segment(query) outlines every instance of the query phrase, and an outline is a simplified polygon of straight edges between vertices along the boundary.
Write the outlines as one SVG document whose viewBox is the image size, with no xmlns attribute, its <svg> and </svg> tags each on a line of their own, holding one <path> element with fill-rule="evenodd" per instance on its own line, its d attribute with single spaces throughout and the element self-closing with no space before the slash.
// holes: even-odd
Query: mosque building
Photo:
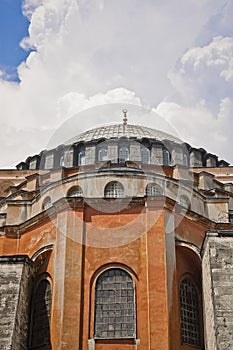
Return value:
<svg viewBox="0 0 233 350">
<path fill-rule="evenodd" d="M 196 148 L 166 133 L 143 126 L 129 124 L 125 109 L 122 123 L 105 125 L 87 131 L 54 148 L 28 158 L 14 169 L 0 170 L 0 349 L 7 350 L 173 350 L 229 350 L 233 348 L 233 166 L 202 148 Z"/>
</svg>

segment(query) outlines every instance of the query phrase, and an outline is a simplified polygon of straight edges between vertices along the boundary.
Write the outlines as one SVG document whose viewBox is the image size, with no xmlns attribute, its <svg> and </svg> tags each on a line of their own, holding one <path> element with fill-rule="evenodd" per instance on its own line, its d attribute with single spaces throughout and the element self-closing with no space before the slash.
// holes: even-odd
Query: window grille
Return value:
<svg viewBox="0 0 233 350">
<path fill-rule="evenodd" d="M 37 161 L 38 160 L 32 160 L 30 163 L 29 167 L 31 170 L 35 170 L 36 169 Z"/>
<path fill-rule="evenodd" d="M 79 186 L 76 187 L 70 190 L 72 191 L 68 192 L 68 196 L 71 197 L 81 197 L 83 196 L 83 192 L 81 187 Z"/>
<path fill-rule="evenodd" d="M 98 154 L 98 161 L 104 161 L 108 160 L 108 151 L 106 147 L 99 149 Z"/>
<path fill-rule="evenodd" d="M 188 158 L 187 154 L 183 154 L 183 164 L 186 166 L 190 165 L 188 163 Z"/>
<path fill-rule="evenodd" d="M 150 162 L 150 151 L 149 149 L 144 147 L 144 148 L 141 149 L 141 160 L 143 164 L 149 164 Z"/>
<path fill-rule="evenodd" d="M 170 164 L 170 155 L 167 149 L 163 149 L 163 163 L 165 166 L 169 166 Z"/>
<path fill-rule="evenodd" d="M 48 155 L 47 155 L 45 159 L 45 164 L 44 168 L 46 169 L 50 169 L 53 168 L 54 159 L 54 155 L 52 154 Z"/>
<path fill-rule="evenodd" d="M 181 329 L 181 335 L 182 343 L 198 346 L 201 346 L 200 328 L 199 309 L 198 297 L 197 292 L 195 287 L 190 280 L 184 279 L 180 286 L 180 307 Z"/>
<path fill-rule="evenodd" d="M 125 163 L 125 161 L 129 160 L 129 149 L 126 147 L 121 147 L 119 150 L 119 163 Z"/>
<path fill-rule="evenodd" d="M 162 190 L 160 186 L 156 184 L 148 184 L 146 188 L 146 195 L 149 197 L 158 196 L 162 195 Z"/>
<path fill-rule="evenodd" d="M 86 157 L 85 151 L 81 151 L 80 153 L 79 151 L 78 158 L 78 165 L 81 166 L 85 165 L 85 155 Z"/>
<path fill-rule="evenodd" d="M 61 156 L 60 161 L 60 166 L 63 167 L 64 165 L 64 156 L 65 155 Z"/>
<path fill-rule="evenodd" d="M 105 198 L 122 198 L 124 195 L 124 189 L 121 183 L 117 182 L 112 182 L 108 184 L 107 184 L 105 188 L 104 194 Z"/>
<path fill-rule="evenodd" d="M 50 345 L 50 320 L 51 298 L 51 287 L 49 281 L 46 279 L 41 280 L 36 288 L 32 301 L 32 306 L 31 329 L 31 338 L 30 336 L 31 344 L 31 348 L 32 348 L 44 345 Z"/>
<path fill-rule="evenodd" d="M 68 167 L 72 167 L 73 165 L 73 150 L 67 150 L 66 152 L 65 150 L 64 157 L 64 166 L 68 168 Z"/>
<path fill-rule="evenodd" d="M 135 313 L 135 297 L 133 280 L 128 273 L 121 269 L 109 269 L 100 275 L 96 282 L 95 295 L 95 338 L 130 338 L 135 337 L 135 320 L 136 322 Z"/>
</svg>

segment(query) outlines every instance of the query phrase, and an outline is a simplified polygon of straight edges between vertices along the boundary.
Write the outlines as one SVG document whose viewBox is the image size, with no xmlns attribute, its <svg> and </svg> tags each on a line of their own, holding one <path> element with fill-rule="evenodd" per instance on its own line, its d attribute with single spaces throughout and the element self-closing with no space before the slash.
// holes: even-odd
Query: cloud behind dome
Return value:
<svg viewBox="0 0 233 350">
<path fill-rule="evenodd" d="M 6 128 L 10 136 L 2 139 L 1 166 L 13 165 L 26 157 L 25 150 L 31 154 L 38 152 L 46 146 L 47 139 L 67 118 L 85 108 L 104 103 L 120 102 L 140 104 L 158 111 L 178 129 L 184 130 L 183 136 L 188 142 L 194 140 L 196 145 L 206 147 L 211 152 L 215 146 L 219 155 L 233 161 L 228 146 L 232 142 L 229 131 L 232 124 L 232 102 L 230 93 L 232 89 L 232 35 L 229 24 L 230 1 L 209 0 L 197 1 L 166 1 L 162 2 L 149 0 L 144 1 L 134 0 L 119 1 L 89 0 L 24 0 L 24 13 L 30 19 L 29 38 L 24 39 L 21 45 L 26 48 L 32 47 L 37 51 L 31 52 L 27 60 L 19 66 L 18 71 L 21 82 L 17 84 L 0 80 L 0 103 L 2 114 L 0 122 L 2 128 Z M 98 122 L 94 115 L 89 121 L 79 122 L 88 127 L 94 127 Z M 201 32 L 206 38 L 205 44 L 196 42 Z M 213 30 L 211 22 L 218 20 L 218 30 Z M 185 130 L 184 122 L 193 118 L 195 122 L 186 124 Z M 108 122 L 109 116 L 105 116 L 103 122 Z M 153 119 L 148 126 L 154 128 Z M 14 149 L 10 147 L 14 139 Z M 21 147 L 24 139 L 25 146 Z"/>
</svg>

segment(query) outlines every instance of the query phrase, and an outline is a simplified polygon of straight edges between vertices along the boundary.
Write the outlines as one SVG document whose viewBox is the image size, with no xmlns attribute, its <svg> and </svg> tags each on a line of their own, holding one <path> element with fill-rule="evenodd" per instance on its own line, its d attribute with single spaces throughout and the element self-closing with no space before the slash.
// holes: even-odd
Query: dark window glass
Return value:
<svg viewBox="0 0 233 350">
<path fill-rule="evenodd" d="M 44 345 L 50 345 L 50 320 L 51 298 L 51 287 L 49 281 L 46 279 L 41 280 L 37 286 L 32 300 L 32 305 L 31 328 L 31 348 Z"/>
<path fill-rule="evenodd" d="M 163 149 L 163 163 L 165 166 L 169 166 L 170 164 L 170 155 L 167 149 Z"/>
<path fill-rule="evenodd" d="M 182 343 L 198 346 L 201 346 L 200 327 L 199 308 L 198 297 L 197 292 L 195 287 L 190 280 L 184 279 L 180 286 L 180 307 L 181 329 L 181 335 Z"/>
<path fill-rule="evenodd" d="M 110 269 L 101 274 L 97 280 L 95 291 L 95 338 L 128 338 L 135 337 L 135 301 L 133 280 L 129 274 L 123 270 L 119 269 Z"/>
</svg>

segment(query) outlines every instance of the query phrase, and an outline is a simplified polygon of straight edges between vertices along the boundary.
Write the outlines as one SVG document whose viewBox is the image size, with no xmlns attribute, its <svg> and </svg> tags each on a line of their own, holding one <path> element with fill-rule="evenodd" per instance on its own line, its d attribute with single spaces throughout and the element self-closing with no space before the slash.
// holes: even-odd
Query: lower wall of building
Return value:
<svg viewBox="0 0 233 350">
<path fill-rule="evenodd" d="M 23 350 L 27 349 L 29 314 L 30 293 L 31 283 L 31 274 L 32 268 L 30 259 L 26 256 L 5 256 L 0 258 L 0 293 L 1 297 L 0 304 L 0 330 L 1 332 L 0 337 L 1 341 L 0 348 L 6 350 Z"/>
<path fill-rule="evenodd" d="M 207 236 L 204 248 L 203 261 L 203 283 L 204 313 L 205 335 L 205 349 L 208 350 L 222 349 L 227 350 L 233 349 L 233 299 L 232 295 L 233 287 L 232 271 L 233 265 L 233 235 L 228 237 L 222 237 L 215 233 L 210 233 Z"/>
</svg>

